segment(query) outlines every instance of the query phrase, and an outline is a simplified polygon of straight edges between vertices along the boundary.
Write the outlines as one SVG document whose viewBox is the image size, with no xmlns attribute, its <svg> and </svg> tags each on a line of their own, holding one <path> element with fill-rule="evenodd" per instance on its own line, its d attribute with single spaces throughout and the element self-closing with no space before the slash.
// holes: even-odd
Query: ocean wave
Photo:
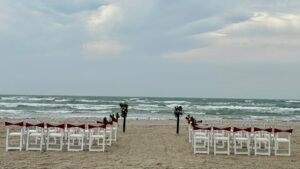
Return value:
<svg viewBox="0 0 300 169">
<path fill-rule="evenodd" d="M 9 108 L 16 107 L 55 107 L 62 106 L 65 104 L 57 104 L 49 103 L 51 104 L 45 103 L 28 103 L 18 102 L 16 103 L 0 103 L 0 106 Z"/>
<path fill-rule="evenodd" d="M 55 102 L 68 102 L 73 100 L 67 99 L 55 99 Z"/>
<path fill-rule="evenodd" d="M 97 100 L 90 100 L 84 99 L 80 99 L 75 101 L 82 102 L 95 103 L 99 101 Z"/>
<path fill-rule="evenodd" d="M 244 102 L 248 103 L 252 103 L 254 101 L 252 100 L 244 100 Z"/>
<path fill-rule="evenodd" d="M 168 108 L 172 108 L 173 110 L 177 105 L 178 107 L 178 104 L 170 104 L 166 105 Z M 179 105 L 182 106 L 183 108 L 183 109 L 191 107 L 188 105 Z"/>
<path fill-rule="evenodd" d="M 97 105 L 81 104 L 66 104 L 66 106 L 76 109 L 81 110 L 101 110 L 112 109 L 119 108 L 119 106 L 117 105 Z"/>
<path fill-rule="evenodd" d="M 185 114 L 198 115 L 205 115 L 207 113 L 203 112 L 197 112 L 191 111 L 187 111 L 183 113 L 185 113 Z"/>
<path fill-rule="evenodd" d="M 53 97 L 47 97 L 43 98 L 35 97 L 31 97 L 33 98 L 29 98 L 26 100 L 33 101 L 52 101 L 56 99 Z"/>
<path fill-rule="evenodd" d="M 276 111 L 280 112 L 285 111 L 300 111 L 300 108 L 292 108 L 276 107 L 261 107 L 253 106 L 254 107 L 247 106 L 212 106 L 208 105 L 204 106 L 202 105 L 199 105 L 195 106 L 197 109 L 206 110 L 218 110 L 223 109 L 240 110 L 246 110 L 263 111 Z"/>
<path fill-rule="evenodd" d="M 287 100 L 289 101 L 285 101 L 288 103 L 300 103 L 300 100 Z"/>
<path fill-rule="evenodd" d="M 163 103 L 168 104 L 189 104 L 192 102 L 184 101 L 163 101 Z"/>
<path fill-rule="evenodd" d="M 9 101 L 14 100 L 18 101 L 23 100 L 27 100 L 28 97 L 12 96 L 8 97 L 1 97 L 1 100 L 8 100 Z"/>
</svg>

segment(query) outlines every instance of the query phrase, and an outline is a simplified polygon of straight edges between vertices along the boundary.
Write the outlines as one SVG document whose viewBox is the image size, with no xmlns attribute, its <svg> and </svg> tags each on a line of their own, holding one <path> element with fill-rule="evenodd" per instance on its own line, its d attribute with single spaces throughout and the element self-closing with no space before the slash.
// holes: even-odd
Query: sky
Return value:
<svg viewBox="0 0 300 169">
<path fill-rule="evenodd" d="M 0 0 L 0 94 L 59 95 L 126 96 L 175 97 L 226 98 L 259 98 L 282 99 L 300 99 L 300 0 L 274 0 L 270 1 L 252 0 L 174 0 L 170 1 L 160 0 L 74 0 L 70 1 L 52 0 Z"/>
</svg>

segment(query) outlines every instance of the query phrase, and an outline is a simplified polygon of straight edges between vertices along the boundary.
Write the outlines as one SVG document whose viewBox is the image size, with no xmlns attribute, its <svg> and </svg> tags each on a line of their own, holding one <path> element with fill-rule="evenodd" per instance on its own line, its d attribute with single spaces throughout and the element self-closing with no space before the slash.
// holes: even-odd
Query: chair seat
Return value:
<svg viewBox="0 0 300 169">
<path fill-rule="evenodd" d="M 289 139 L 285 138 L 275 138 L 275 141 L 280 142 L 289 142 Z"/>
<path fill-rule="evenodd" d="M 30 133 L 30 136 L 42 136 L 42 133 L 38 133 L 34 132 L 36 133 Z"/>
<path fill-rule="evenodd" d="M 23 134 L 20 132 L 13 132 L 8 134 L 11 136 L 19 136 Z"/>
<path fill-rule="evenodd" d="M 267 138 L 256 138 L 257 141 L 269 141 L 269 139 Z"/>
<path fill-rule="evenodd" d="M 104 138 L 104 135 L 91 135 L 91 138 Z"/>
<path fill-rule="evenodd" d="M 220 137 L 225 135 L 222 133 L 216 133 L 213 135 L 219 137 L 220 135 Z"/>
<path fill-rule="evenodd" d="M 199 133 L 194 133 L 194 136 L 206 136 L 206 133 L 202 133 L 198 132 Z"/>
<path fill-rule="evenodd" d="M 84 137 L 84 135 L 82 134 L 70 134 L 69 137 L 73 137 L 78 138 Z"/>
<path fill-rule="evenodd" d="M 206 136 L 195 136 L 194 139 L 199 140 L 208 139 L 208 137 Z"/>
<path fill-rule="evenodd" d="M 247 138 L 242 137 L 239 137 L 235 138 L 236 140 L 241 141 L 247 141 L 249 139 Z"/>
<path fill-rule="evenodd" d="M 64 135 L 61 133 L 49 133 L 49 136 L 54 137 L 62 137 Z"/>
<path fill-rule="evenodd" d="M 32 129 L 27 131 L 30 133 L 37 133 L 38 131 L 39 130 Z"/>
<path fill-rule="evenodd" d="M 215 137 L 215 140 L 228 140 L 230 138 L 226 137 Z"/>
</svg>

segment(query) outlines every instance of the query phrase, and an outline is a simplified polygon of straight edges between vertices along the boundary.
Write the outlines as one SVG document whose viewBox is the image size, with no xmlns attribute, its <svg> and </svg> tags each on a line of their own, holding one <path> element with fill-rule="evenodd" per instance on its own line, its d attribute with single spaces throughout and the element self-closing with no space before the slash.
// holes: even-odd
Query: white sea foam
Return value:
<svg viewBox="0 0 300 169">
<path fill-rule="evenodd" d="M 191 111 L 187 111 L 183 113 L 188 114 L 194 115 L 192 114 L 201 115 L 205 115 L 207 113 L 203 112 L 197 112 Z"/>
<path fill-rule="evenodd" d="M 11 108 L 12 107 L 24 106 L 39 107 L 55 107 L 62 106 L 65 104 L 57 104 L 49 103 L 51 104 L 45 103 L 29 103 L 17 102 L 15 103 L 0 103 L 0 106 Z"/>
<path fill-rule="evenodd" d="M 65 102 L 72 101 L 70 99 L 55 99 L 55 102 Z"/>
<path fill-rule="evenodd" d="M 135 102 L 142 103 L 147 103 L 149 102 L 145 100 L 141 100 L 139 99 L 140 100 L 135 100 Z"/>
<path fill-rule="evenodd" d="M 188 104 L 191 102 L 185 101 L 162 101 L 166 104 Z"/>
<path fill-rule="evenodd" d="M 244 100 L 244 102 L 249 103 L 253 102 L 253 100 Z"/>
<path fill-rule="evenodd" d="M 287 111 L 300 111 L 300 108 L 291 108 L 275 107 L 267 107 L 247 106 L 219 106 L 203 105 L 198 105 L 194 107 L 198 108 L 196 109 L 207 110 L 217 110 L 224 109 L 241 110 L 247 110 L 264 111 L 278 112 Z"/>
<path fill-rule="evenodd" d="M 72 108 L 78 109 L 81 110 L 103 110 L 110 109 L 119 108 L 119 106 L 117 105 L 98 105 L 82 104 L 65 104 L 68 106 Z"/>
<path fill-rule="evenodd" d="M 86 102 L 95 103 L 99 101 L 97 100 L 91 100 L 83 99 L 79 99 L 81 100 L 75 100 L 77 101 L 82 102 Z"/>
<path fill-rule="evenodd" d="M 138 98 L 130 98 L 129 100 L 131 101 L 138 100 L 140 99 Z"/>
<path fill-rule="evenodd" d="M 52 101 L 56 99 L 54 97 L 50 97 L 40 98 L 32 97 L 34 98 L 28 98 L 29 101 Z"/>
<path fill-rule="evenodd" d="M 18 101 L 23 100 L 27 100 L 27 97 L 26 97 L 12 96 L 10 97 L 1 97 L 1 100 L 17 100 Z"/>
<path fill-rule="evenodd" d="M 300 100 L 287 100 L 289 101 L 285 101 L 288 103 L 300 103 Z"/>
<path fill-rule="evenodd" d="M 172 108 L 173 110 L 177 105 L 178 107 L 178 104 L 170 104 L 166 105 L 168 108 Z M 182 106 L 184 110 L 185 109 L 186 109 L 190 107 L 189 105 L 179 105 Z"/>
<path fill-rule="evenodd" d="M 162 107 L 156 104 L 138 104 L 139 107 L 151 107 L 155 108 Z"/>
</svg>

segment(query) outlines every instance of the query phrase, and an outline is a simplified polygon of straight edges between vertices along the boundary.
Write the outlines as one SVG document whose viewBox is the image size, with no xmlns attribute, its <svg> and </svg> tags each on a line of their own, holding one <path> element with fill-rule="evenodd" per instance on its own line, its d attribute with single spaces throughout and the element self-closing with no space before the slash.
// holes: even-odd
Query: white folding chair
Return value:
<svg viewBox="0 0 300 169">
<path fill-rule="evenodd" d="M 67 125 L 68 132 L 67 137 L 67 150 L 70 151 L 83 151 L 84 145 L 85 128 L 85 124 L 78 125 L 68 124 Z"/>
<path fill-rule="evenodd" d="M 274 130 L 275 136 L 274 141 L 275 145 L 274 150 L 275 148 L 275 155 L 278 156 L 290 156 L 291 154 L 291 135 L 293 131 L 293 129 L 285 129 L 287 130 L 279 129 L 275 128 Z M 279 147 L 280 143 L 287 143 L 287 148 L 285 149 L 281 148 L 281 150 Z M 285 137 L 283 137 L 283 135 L 285 132 Z M 281 132 L 281 136 L 279 135 Z"/>
<path fill-rule="evenodd" d="M 113 118 L 112 132 L 113 130 L 112 141 L 115 141 L 116 143 L 117 139 L 118 125 L 118 120 L 116 117 L 114 120 Z"/>
<path fill-rule="evenodd" d="M 62 151 L 63 147 L 63 143 L 65 127 L 65 124 L 54 125 L 52 124 L 47 123 L 46 125 L 47 131 L 46 146 L 46 150 Z M 53 140 L 53 142 L 50 141 Z"/>
<path fill-rule="evenodd" d="M 214 155 L 221 154 L 225 154 L 230 155 L 230 137 L 231 127 L 227 127 L 223 128 L 213 127 L 212 130 L 213 130 L 213 134 L 214 150 Z M 218 143 L 221 142 L 221 146 L 218 146 Z"/>
<path fill-rule="evenodd" d="M 193 141 L 192 146 L 193 144 L 193 150 L 194 154 L 200 153 L 201 154 L 209 154 L 209 149 L 210 143 L 209 145 L 210 137 L 211 127 L 201 127 L 193 126 Z"/>
<path fill-rule="evenodd" d="M 270 156 L 271 154 L 271 138 L 272 128 L 265 128 L 267 129 L 258 128 L 254 127 L 253 129 L 254 135 L 254 155 L 266 155 Z"/>
<path fill-rule="evenodd" d="M 251 130 L 252 128 L 251 127 L 247 128 L 241 128 L 233 127 L 233 134 L 234 150 L 234 154 L 243 154 L 250 155 L 250 149 L 251 151 L 250 143 L 251 139 L 250 134 L 252 130 Z M 246 152 L 245 150 L 246 147 Z M 244 147 L 245 145 L 245 149 Z"/>
<path fill-rule="evenodd" d="M 106 145 L 111 146 L 112 144 L 112 142 L 113 138 L 112 140 L 113 132 L 113 122 L 111 119 L 108 123 L 107 121 L 106 128 Z M 101 121 L 97 121 L 98 124 L 105 124 Z"/>
<path fill-rule="evenodd" d="M 34 124 L 30 123 L 25 123 L 26 131 L 26 137 L 27 135 L 26 144 L 26 151 L 33 150 L 35 150 L 42 151 L 44 142 L 44 130 L 45 124 L 43 123 Z M 33 141 L 35 142 L 32 142 Z"/>
<path fill-rule="evenodd" d="M 23 144 L 24 126 L 24 122 L 13 123 L 9 122 L 5 122 L 6 132 L 6 152 L 10 150 L 17 150 L 22 151 Z M 16 143 L 18 144 L 13 144 L 10 142 Z M 14 139 L 17 138 L 17 141 Z"/>
<path fill-rule="evenodd" d="M 105 124 L 101 125 L 103 124 L 99 125 L 88 125 L 89 135 L 89 151 L 105 151 L 106 139 L 106 126 Z"/>
</svg>

